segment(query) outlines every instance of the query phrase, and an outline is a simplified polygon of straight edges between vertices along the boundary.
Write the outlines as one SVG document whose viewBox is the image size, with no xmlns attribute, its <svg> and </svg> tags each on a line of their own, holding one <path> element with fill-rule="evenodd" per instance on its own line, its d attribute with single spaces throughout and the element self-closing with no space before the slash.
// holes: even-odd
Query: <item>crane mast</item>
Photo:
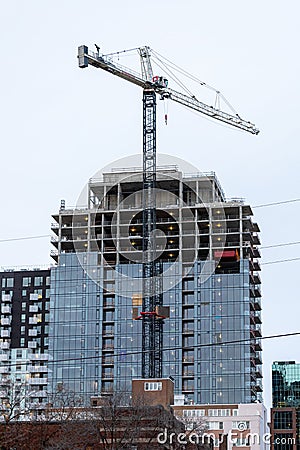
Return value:
<svg viewBox="0 0 300 450">
<path fill-rule="evenodd" d="M 232 115 L 199 101 L 195 98 L 169 88 L 167 80 L 163 77 L 154 77 L 150 57 L 150 48 L 146 46 L 137 49 L 140 56 L 141 68 L 141 74 L 136 72 L 113 61 L 109 55 L 100 55 L 98 51 L 94 53 L 89 51 L 87 46 L 82 45 L 78 49 L 78 61 L 80 69 L 90 65 L 102 69 L 141 87 L 143 91 L 143 231 L 143 291 L 142 310 L 138 319 L 142 319 L 142 378 L 161 378 L 163 362 L 162 357 L 164 319 L 168 317 L 167 308 L 163 308 L 162 279 L 162 262 L 156 258 L 156 197 L 155 193 L 156 185 L 156 93 L 163 99 L 167 98 L 212 118 L 253 134 L 258 134 L 259 130 L 251 123 L 242 119 L 237 115 Z"/>
<path fill-rule="evenodd" d="M 155 192 L 156 186 L 156 95 L 154 89 L 143 89 L 143 299 L 141 317 L 143 322 L 142 331 L 142 378 L 162 378 L 162 359 L 163 319 L 158 316 L 156 308 L 163 305 L 163 299 L 162 290 L 160 285 L 162 268 L 160 262 L 156 260 L 156 241 L 155 237 L 156 221 L 156 196 Z"/>
</svg>

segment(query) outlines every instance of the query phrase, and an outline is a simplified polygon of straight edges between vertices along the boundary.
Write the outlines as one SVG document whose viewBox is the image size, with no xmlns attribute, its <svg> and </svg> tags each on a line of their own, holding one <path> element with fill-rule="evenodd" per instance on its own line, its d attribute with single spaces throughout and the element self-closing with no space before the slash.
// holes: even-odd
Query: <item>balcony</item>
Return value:
<svg viewBox="0 0 300 450">
<path fill-rule="evenodd" d="M 103 351 L 113 350 L 114 348 L 114 344 L 104 344 L 103 347 Z"/>
<path fill-rule="evenodd" d="M 263 378 L 262 371 L 260 367 L 258 365 L 256 368 L 256 377 L 259 378 Z"/>
<path fill-rule="evenodd" d="M 258 298 L 252 299 L 251 300 L 251 304 L 254 310 L 259 311 L 261 310 L 261 299 L 257 297 Z"/>
<path fill-rule="evenodd" d="M 3 338 L 9 338 L 10 336 L 10 330 L 6 330 L 2 329 L 0 332 L 0 337 Z"/>
<path fill-rule="evenodd" d="M 29 329 L 28 332 L 28 336 L 32 337 L 36 337 L 37 335 L 37 330 L 35 329 Z"/>
<path fill-rule="evenodd" d="M 183 360 L 182 358 L 183 363 L 194 363 L 194 357 L 193 355 L 189 355 L 187 356 L 183 356 Z"/>
<path fill-rule="evenodd" d="M 114 327 L 109 327 L 111 328 L 103 328 L 103 335 L 106 336 L 113 336 L 114 334 Z"/>
<path fill-rule="evenodd" d="M 255 358 L 255 362 L 257 365 L 261 365 L 262 363 L 262 359 L 261 352 L 256 352 Z"/>
<path fill-rule="evenodd" d="M 28 379 L 28 383 L 31 385 L 46 385 L 48 381 L 48 379 L 46 378 L 39 378 L 35 377 L 37 378 L 30 378 Z"/>
<path fill-rule="evenodd" d="M 7 350 L 9 350 L 10 346 L 10 343 L 8 342 L 0 342 L 0 349 Z"/>
<path fill-rule="evenodd" d="M 9 326 L 11 322 L 11 318 L 1 318 L 1 325 L 4 326 Z"/>
<path fill-rule="evenodd" d="M 34 341 L 32 342 L 29 341 L 28 344 L 28 348 L 33 349 L 37 348 L 37 342 Z"/>
<path fill-rule="evenodd" d="M 37 317 L 30 317 L 29 320 L 29 324 L 31 325 L 35 325 L 39 322 L 38 321 Z"/>
<path fill-rule="evenodd" d="M 11 302 L 12 300 L 11 295 L 9 294 L 2 294 L 2 302 Z"/>
<path fill-rule="evenodd" d="M 103 357 L 102 364 L 103 365 L 113 365 L 114 363 L 114 358 L 112 357 Z"/>
<path fill-rule="evenodd" d="M 104 253 L 107 253 L 116 252 L 116 248 L 114 247 L 110 247 L 106 246 L 108 247 L 104 247 Z"/>
<path fill-rule="evenodd" d="M 44 366 L 28 366 L 28 372 L 33 373 L 47 373 L 48 371 L 48 367 Z"/>
<path fill-rule="evenodd" d="M 257 391 L 258 391 L 262 392 L 263 390 L 263 386 L 262 379 L 257 379 L 256 382 L 256 387 Z"/>
<path fill-rule="evenodd" d="M 32 398 L 39 398 L 48 397 L 48 395 L 49 395 L 47 391 L 41 390 L 33 390 L 29 393 L 29 397 Z"/>
<path fill-rule="evenodd" d="M 106 297 L 106 300 L 104 297 L 103 306 L 103 307 L 108 308 L 114 307 L 115 305 L 114 299 L 109 299 L 109 301 Z"/>
<path fill-rule="evenodd" d="M 11 314 L 11 306 L 9 305 L 2 305 L 1 309 L 1 313 L 4 314 Z"/>
<path fill-rule="evenodd" d="M 190 326 L 184 326 L 182 331 L 184 335 L 185 334 L 193 334 L 194 332 L 194 328 L 192 323 Z"/>
<path fill-rule="evenodd" d="M 255 312 L 257 313 L 250 313 L 250 317 L 252 321 L 252 323 L 256 324 L 260 324 L 262 323 L 261 318 L 260 312 Z"/>
<path fill-rule="evenodd" d="M 38 305 L 30 305 L 29 308 L 29 313 L 37 313 L 39 310 Z"/>
<path fill-rule="evenodd" d="M 194 370 L 185 369 L 184 371 L 183 369 L 183 377 L 194 377 Z"/>
<path fill-rule="evenodd" d="M 106 378 L 112 379 L 114 378 L 114 374 L 112 370 L 111 372 L 104 373 L 102 374 L 102 378 L 108 379 Z"/>
<path fill-rule="evenodd" d="M 35 360 L 48 361 L 50 359 L 49 354 L 33 353 L 31 354 L 29 354 L 28 357 L 30 360 Z"/>
<path fill-rule="evenodd" d="M 28 408 L 32 410 L 43 410 L 48 407 L 48 402 L 40 402 L 34 401 L 36 402 L 32 402 L 28 403 Z M 44 391 L 39 391 L 42 392 Z"/>
<path fill-rule="evenodd" d="M 255 328 L 255 332 L 257 337 L 261 337 L 262 336 L 261 331 L 261 325 L 257 324 Z"/>
<path fill-rule="evenodd" d="M 262 351 L 262 348 L 260 340 L 259 342 L 258 340 L 255 344 L 255 351 Z"/>
<path fill-rule="evenodd" d="M 193 392 L 194 388 L 194 381 L 192 380 L 184 380 L 182 390 L 182 392 Z"/>
</svg>

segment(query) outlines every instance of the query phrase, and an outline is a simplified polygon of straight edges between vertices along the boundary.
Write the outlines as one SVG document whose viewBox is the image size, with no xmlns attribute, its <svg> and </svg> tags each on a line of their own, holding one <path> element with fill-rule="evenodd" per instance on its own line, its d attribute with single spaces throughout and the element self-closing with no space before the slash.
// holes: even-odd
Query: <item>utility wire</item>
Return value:
<svg viewBox="0 0 300 450">
<path fill-rule="evenodd" d="M 35 236 L 31 236 L 14 238 L 2 239 L 1 238 L 0 243 L 5 242 L 35 239 L 44 238 L 48 237 L 47 238 L 51 237 L 51 235 L 39 235 Z M 252 208 L 259 208 L 272 206 L 290 203 L 299 202 L 300 198 L 289 200 L 277 202 L 252 206 Z M 260 248 L 273 248 L 271 247 L 290 245 L 298 244 L 300 242 L 292 242 L 294 243 L 280 244 L 275 244 L 271 246 L 263 247 Z"/>
<path fill-rule="evenodd" d="M 16 238 L 12 238 L 4 239 L 0 240 L 0 243 L 5 242 L 17 241 L 22 240 L 28 240 L 32 239 L 47 238 L 51 237 L 51 235 L 38 235 L 36 236 L 20 237 Z"/>
<path fill-rule="evenodd" d="M 6 239 L 0 240 L 0 243 L 7 242 L 15 241 L 26 240 L 50 237 L 50 235 L 42 235 L 38 236 L 25 237 Z M 275 261 L 261 262 L 260 265 L 268 265 L 286 262 L 295 261 L 300 260 L 300 256 L 299 258 L 294 258 L 278 260 Z M 295 242 L 279 244 L 270 245 L 270 246 L 261 247 L 258 249 L 268 249 L 272 248 L 288 246 L 300 244 L 300 241 L 295 241 Z"/>
<path fill-rule="evenodd" d="M 164 348 L 163 351 L 189 350 L 202 348 L 222 346 L 229 345 L 237 344 L 256 343 L 257 341 L 288 337 L 298 336 L 300 335 L 300 331 L 298 332 L 286 333 L 266 336 L 235 340 L 227 341 L 216 343 L 201 344 L 185 346 L 176 346 Z M 126 352 L 126 348 L 122 349 L 118 349 L 121 353 L 116 353 L 105 355 L 98 355 L 79 357 L 58 359 L 54 360 L 49 360 L 47 364 L 51 363 L 55 363 L 71 361 L 81 361 L 86 360 L 101 359 L 106 356 L 110 358 L 114 358 L 135 355 L 139 355 L 143 353 L 151 353 L 151 350 L 147 350 L 143 351 L 141 350 Z M 19 361 L 21 362 L 11 363 L 10 362 L 10 366 L 21 365 L 27 365 L 28 362 Z M 34 359 L 30 361 L 38 362 L 40 361 Z"/>
<path fill-rule="evenodd" d="M 259 208 L 272 206 L 284 204 L 298 202 L 300 201 L 300 198 L 296 198 L 298 199 L 295 199 L 283 201 L 276 202 L 272 203 L 264 204 L 253 206 L 251 207 L 254 208 Z"/>
<path fill-rule="evenodd" d="M 280 260 L 265 262 L 260 263 L 260 265 L 268 265 L 280 263 L 293 261 L 297 261 L 300 260 L 300 257 L 296 257 L 298 258 L 293 258 Z"/>
<path fill-rule="evenodd" d="M 296 242 L 285 243 L 269 245 L 270 246 L 264 246 L 258 248 L 260 249 L 266 249 L 280 247 L 295 245 L 300 244 L 300 241 L 294 241 Z"/>
<path fill-rule="evenodd" d="M 0 243 L 5 242 L 15 241 L 24 240 L 36 239 L 43 238 L 48 238 L 52 236 L 50 235 L 37 235 L 39 236 L 34 236 L 24 237 L 14 238 L 4 239 L 0 240 Z M 274 244 L 266 246 L 259 247 L 260 250 L 265 249 L 280 247 L 295 245 L 296 245 L 300 244 L 300 241 L 296 241 L 287 243 Z"/>
</svg>

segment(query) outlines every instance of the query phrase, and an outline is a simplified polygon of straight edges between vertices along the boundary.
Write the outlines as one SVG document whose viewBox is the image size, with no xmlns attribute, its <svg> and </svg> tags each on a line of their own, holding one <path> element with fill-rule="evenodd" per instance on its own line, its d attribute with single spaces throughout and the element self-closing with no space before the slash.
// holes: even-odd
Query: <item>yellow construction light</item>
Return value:
<svg viewBox="0 0 300 450">
<path fill-rule="evenodd" d="M 217 227 L 221 227 L 221 224 L 219 223 L 218 222 Z"/>
<path fill-rule="evenodd" d="M 129 230 L 133 232 L 137 230 L 135 229 L 137 228 L 133 227 Z"/>
</svg>

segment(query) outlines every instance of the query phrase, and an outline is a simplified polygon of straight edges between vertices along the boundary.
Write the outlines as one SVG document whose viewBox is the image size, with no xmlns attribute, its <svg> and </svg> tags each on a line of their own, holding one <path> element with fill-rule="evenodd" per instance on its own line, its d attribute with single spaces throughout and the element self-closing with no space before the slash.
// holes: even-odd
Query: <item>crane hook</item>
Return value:
<svg viewBox="0 0 300 450">
<path fill-rule="evenodd" d="M 164 98 L 164 113 L 165 125 L 169 124 L 168 123 L 168 99 L 166 98 Z"/>
</svg>

